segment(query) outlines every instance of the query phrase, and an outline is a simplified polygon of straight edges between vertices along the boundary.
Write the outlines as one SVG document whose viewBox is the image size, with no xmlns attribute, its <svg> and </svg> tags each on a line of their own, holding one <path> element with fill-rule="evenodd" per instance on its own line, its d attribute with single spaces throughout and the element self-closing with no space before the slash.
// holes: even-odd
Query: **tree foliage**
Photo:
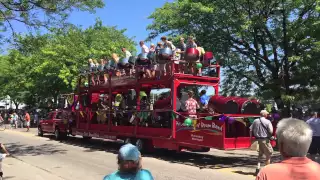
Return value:
<svg viewBox="0 0 320 180">
<path fill-rule="evenodd" d="M 230 1 L 220 0 L 177 0 L 171 3 L 167 3 L 162 7 L 155 10 L 149 18 L 154 20 L 148 27 L 151 32 L 149 38 L 151 39 L 156 37 L 162 33 L 168 33 L 172 36 L 177 36 L 180 34 L 194 35 L 208 51 L 213 51 L 218 58 L 223 61 L 225 77 L 223 83 L 223 88 L 224 94 L 231 95 L 248 95 L 248 92 L 254 91 L 257 95 L 267 99 L 274 98 L 280 106 L 284 101 L 287 105 L 292 101 L 318 95 L 319 72 L 318 69 L 320 65 L 319 59 L 320 45 L 319 38 L 320 28 L 319 13 L 320 11 L 319 0 L 272 0 L 268 1 L 254 0 L 234 0 Z"/>
<path fill-rule="evenodd" d="M 124 47 L 131 51 L 135 51 L 135 43 L 124 35 L 125 30 L 117 30 L 116 27 L 104 27 L 99 19 L 95 25 L 84 30 L 76 27 L 71 27 L 65 30 L 57 30 L 51 33 L 42 35 L 38 34 L 34 35 L 30 34 L 25 36 L 19 36 L 16 42 L 13 46 L 14 48 L 10 50 L 8 55 L 0 57 L 4 68 L 0 75 L 0 84 L 4 84 L 0 90 L 0 96 L 10 95 L 14 100 L 22 103 L 33 104 L 40 100 L 56 99 L 59 94 L 66 93 L 72 93 L 77 84 L 77 78 L 79 74 L 79 70 L 87 66 L 87 61 L 90 57 L 99 60 L 100 58 L 111 57 L 111 53 L 121 53 L 121 48 Z"/>
<path fill-rule="evenodd" d="M 67 19 L 72 11 L 76 10 L 94 12 L 94 8 L 103 8 L 104 4 L 103 0 L 63 0 L 61 1 L 51 0 L 2 0 L 0 2 L 0 28 L 5 31 L 9 28 L 13 33 L 15 32 L 12 24 L 15 22 L 21 23 L 29 27 L 37 29 L 41 27 L 52 28 L 52 27 L 57 28 L 65 27 Z"/>
</svg>

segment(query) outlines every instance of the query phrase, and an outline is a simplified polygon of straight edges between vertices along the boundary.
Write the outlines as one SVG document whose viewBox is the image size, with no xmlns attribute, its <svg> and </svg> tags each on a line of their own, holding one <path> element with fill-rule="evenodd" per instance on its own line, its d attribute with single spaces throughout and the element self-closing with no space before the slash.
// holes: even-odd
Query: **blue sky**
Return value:
<svg viewBox="0 0 320 180">
<path fill-rule="evenodd" d="M 153 21 L 147 18 L 155 9 L 163 6 L 165 2 L 170 2 L 173 0 L 111 0 L 105 0 L 106 7 L 102 9 L 98 9 L 95 14 L 90 14 L 86 12 L 74 12 L 71 16 L 69 20 L 74 24 L 83 26 L 85 28 L 93 24 L 94 24 L 96 18 L 100 18 L 104 25 L 112 26 L 116 26 L 120 29 L 127 29 L 126 35 L 129 37 L 135 37 L 136 42 L 141 40 L 145 40 L 148 34 L 146 30 L 147 25 Z"/>
<path fill-rule="evenodd" d="M 76 11 L 72 12 L 68 21 L 73 24 L 86 28 L 94 24 L 96 19 L 99 18 L 101 19 L 104 25 L 111 26 L 116 26 L 120 29 L 128 29 L 125 33 L 128 37 L 134 37 L 134 40 L 137 42 L 141 40 L 145 40 L 149 33 L 145 28 L 153 21 L 147 17 L 157 8 L 161 7 L 167 2 L 173 2 L 173 0 L 110 0 L 105 0 L 105 7 L 101 9 L 97 9 L 96 13 L 92 14 L 85 12 Z M 23 24 L 19 23 L 13 23 L 13 26 L 16 32 L 22 32 L 20 33 L 28 32 L 28 30 Z M 155 39 L 153 43 L 156 43 L 160 39 Z M 137 46 L 137 50 L 140 51 L 140 47 Z M 210 89 L 209 92 L 214 91 Z M 7 34 L 12 32 L 8 31 Z"/>
</svg>

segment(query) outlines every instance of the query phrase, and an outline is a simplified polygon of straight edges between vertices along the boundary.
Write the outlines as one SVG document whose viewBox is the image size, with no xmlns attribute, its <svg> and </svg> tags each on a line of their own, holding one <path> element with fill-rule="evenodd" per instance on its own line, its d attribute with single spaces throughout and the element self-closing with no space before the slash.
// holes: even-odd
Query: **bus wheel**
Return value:
<svg viewBox="0 0 320 180">
<path fill-rule="evenodd" d="M 40 125 L 38 128 L 38 136 L 43 137 L 43 131 Z"/>
<path fill-rule="evenodd" d="M 89 140 L 93 138 L 89 136 L 83 136 L 83 140 Z"/>
<path fill-rule="evenodd" d="M 140 152 L 144 151 L 144 141 L 142 139 L 138 139 L 135 144 L 138 149 Z"/>
</svg>

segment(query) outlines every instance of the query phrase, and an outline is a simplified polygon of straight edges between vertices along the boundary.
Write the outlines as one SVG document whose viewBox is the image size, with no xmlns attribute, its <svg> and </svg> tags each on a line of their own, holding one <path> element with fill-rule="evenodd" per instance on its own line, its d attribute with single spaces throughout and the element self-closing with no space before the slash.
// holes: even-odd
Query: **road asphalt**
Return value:
<svg viewBox="0 0 320 180">
<path fill-rule="evenodd" d="M 25 129 L 11 130 L 0 131 L 0 142 L 5 144 L 12 156 L 3 160 L 4 179 L 17 180 L 101 180 L 107 174 L 117 170 L 116 155 L 121 143 L 96 139 L 85 141 L 79 137 L 70 137 L 66 140 L 62 141 L 55 141 L 52 136 L 38 137 L 36 134 L 36 129 L 33 129 L 29 132 L 25 132 Z M 256 152 L 245 150 L 240 150 L 224 151 L 212 149 L 209 153 L 200 153 L 182 152 L 178 154 L 164 150 L 158 150 L 151 154 L 143 154 L 143 167 L 151 171 L 156 180 L 204 180 L 208 179 L 235 180 L 250 180 L 254 179 L 253 172 L 255 171 L 256 157 Z M 278 155 L 276 154 L 274 159 L 278 159 Z"/>
</svg>

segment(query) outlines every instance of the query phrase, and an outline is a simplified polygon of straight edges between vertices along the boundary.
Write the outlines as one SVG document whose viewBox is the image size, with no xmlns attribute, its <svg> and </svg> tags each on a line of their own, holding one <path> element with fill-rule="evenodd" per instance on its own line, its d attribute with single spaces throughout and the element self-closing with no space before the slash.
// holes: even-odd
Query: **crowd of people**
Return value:
<svg viewBox="0 0 320 180">
<path fill-rule="evenodd" d="M 196 42 L 194 37 L 189 36 L 186 44 L 185 40 L 182 36 L 178 45 L 177 46 L 173 44 L 172 40 L 167 38 L 166 36 L 161 37 L 161 42 L 158 42 L 157 45 L 151 44 L 149 48 L 144 41 L 140 41 L 139 44 L 141 48 L 140 54 L 137 57 L 133 56 L 124 46 L 121 50 L 122 54 L 119 55 L 113 52 L 111 59 L 106 58 L 100 59 L 100 61 L 93 59 L 89 59 L 88 61 L 90 72 L 112 72 L 114 76 L 120 77 L 123 76 L 133 75 L 136 66 L 140 67 L 139 70 L 139 76 L 147 78 L 157 78 L 168 75 L 171 71 L 171 60 L 173 60 L 175 65 L 175 69 L 180 73 L 188 73 L 200 76 L 202 75 L 201 70 L 203 58 L 205 51 L 203 47 L 201 47 L 199 42 Z M 188 61 L 186 54 L 187 49 L 195 49 L 198 51 L 199 55 L 195 61 Z M 107 82 L 108 78 L 108 73 L 104 73 L 104 76 L 93 76 L 92 81 L 93 85 L 103 77 L 102 81 Z"/>
<path fill-rule="evenodd" d="M 19 124 L 21 129 L 22 128 L 27 127 L 27 131 L 29 131 L 31 124 L 31 117 L 28 111 L 23 111 L 19 110 L 15 111 L 12 110 L 6 113 L 4 112 L 0 112 L 0 121 L 6 121 L 10 124 L 10 128 L 15 128 L 15 129 L 19 128 Z M 33 113 L 35 114 L 32 114 L 33 120 L 33 125 L 37 125 L 39 121 L 39 118 L 37 113 Z"/>
<path fill-rule="evenodd" d="M 256 172 L 257 176 L 256 179 L 259 180 L 288 179 L 296 180 L 297 179 L 313 180 L 320 179 L 318 175 L 320 168 L 318 156 L 320 155 L 320 119 L 316 112 L 313 117 L 306 121 L 293 118 L 288 118 L 278 121 L 275 135 L 276 139 L 273 137 L 273 127 L 271 122 L 267 118 L 269 114 L 266 110 L 262 110 L 260 118 L 255 119 L 250 127 L 250 135 L 254 143 L 258 144 L 258 160 Z M 273 153 L 273 149 L 271 143 L 272 140 L 276 140 L 278 148 L 283 160 L 278 163 L 271 164 L 271 158 Z M 265 162 L 266 166 L 260 170 L 260 162 L 263 156 L 265 156 Z"/>
</svg>

